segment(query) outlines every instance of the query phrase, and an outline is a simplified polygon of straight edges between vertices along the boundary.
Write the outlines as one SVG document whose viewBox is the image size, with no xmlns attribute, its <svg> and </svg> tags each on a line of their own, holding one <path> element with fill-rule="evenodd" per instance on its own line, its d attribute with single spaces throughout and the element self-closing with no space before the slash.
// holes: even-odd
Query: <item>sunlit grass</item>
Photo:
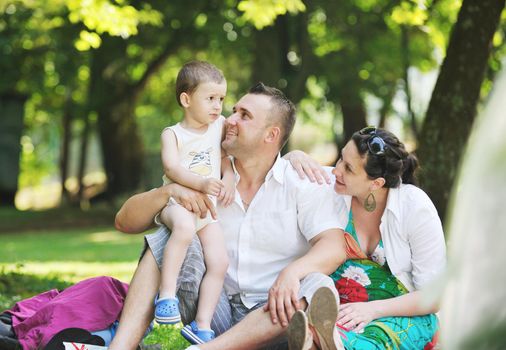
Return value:
<svg viewBox="0 0 506 350">
<path fill-rule="evenodd" d="M 13 271 L 42 276 L 56 276 L 61 279 L 70 282 L 75 283 L 84 279 L 97 276 L 107 275 L 128 283 L 131 279 L 137 265 L 137 261 L 119 263 L 111 262 L 104 263 L 98 262 L 95 263 L 89 262 L 58 261 L 48 262 L 27 261 L 21 264 L 7 263 L 0 264 L 4 271 L 9 272 Z"/>
<path fill-rule="evenodd" d="M 104 275 L 111 276 L 125 282 L 129 282 L 135 270 L 143 243 L 143 235 L 128 235 L 120 233 L 109 227 L 91 229 L 59 230 L 43 232 L 33 232 L 0 234 L 0 309 L 4 310 L 20 300 L 53 288 L 61 289 L 87 278 Z M 162 349 L 180 350 L 185 348 L 189 345 L 179 333 L 181 324 L 174 326 L 156 326 L 154 330 L 145 341 L 148 344 L 161 344 Z"/>
<path fill-rule="evenodd" d="M 160 344 L 162 349 L 163 350 L 182 350 L 187 348 L 190 344 L 180 335 L 180 331 L 182 327 L 182 323 L 175 325 L 160 325 L 156 324 L 152 332 L 144 339 L 144 343 L 148 345 L 153 344 Z"/>
<path fill-rule="evenodd" d="M 55 276 L 69 282 L 76 282 L 86 278 L 103 275 L 111 276 L 123 281 L 129 282 L 134 271 L 143 245 L 143 235 L 128 235 L 120 233 L 110 228 L 65 230 L 46 232 L 33 232 L 4 234 L 0 234 L 0 267 L 7 271 L 18 271 L 29 274 Z"/>
<path fill-rule="evenodd" d="M 118 263 L 123 262 L 135 263 L 139 256 L 143 243 L 143 235 L 129 235 L 120 233 L 110 228 L 88 229 L 63 230 L 46 232 L 42 231 L 6 234 L 0 234 L 0 265 L 7 263 L 13 264 L 29 262 L 59 262 L 63 264 L 71 262 L 106 263 Z M 52 264 L 47 266 L 53 268 Z"/>
</svg>

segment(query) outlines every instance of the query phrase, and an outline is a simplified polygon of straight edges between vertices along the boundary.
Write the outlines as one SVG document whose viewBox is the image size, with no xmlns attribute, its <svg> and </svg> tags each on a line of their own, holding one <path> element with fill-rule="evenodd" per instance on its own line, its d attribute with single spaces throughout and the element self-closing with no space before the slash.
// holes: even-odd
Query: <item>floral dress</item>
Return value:
<svg viewBox="0 0 506 350">
<path fill-rule="evenodd" d="M 349 219 L 345 232 L 347 255 L 347 261 L 340 266 L 331 276 L 339 293 L 341 304 L 353 302 L 363 302 L 393 298 L 409 292 L 404 286 L 391 272 L 388 266 L 384 252 L 383 245 L 381 240 L 373 253 L 368 258 L 361 248 L 356 234 L 351 209 Z M 407 317 L 385 317 L 374 320 L 365 327 L 362 333 L 357 333 L 338 327 L 344 345 L 347 350 L 394 349 L 421 349 L 426 350 L 434 348 L 437 341 L 438 321 L 434 313 L 425 316 Z"/>
</svg>

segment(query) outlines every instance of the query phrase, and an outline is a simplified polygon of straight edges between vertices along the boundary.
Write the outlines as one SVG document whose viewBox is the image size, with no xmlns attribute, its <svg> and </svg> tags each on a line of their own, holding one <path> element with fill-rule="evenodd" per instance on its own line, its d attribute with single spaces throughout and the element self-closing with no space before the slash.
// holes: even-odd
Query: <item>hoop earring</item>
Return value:
<svg viewBox="0 0 506 350">
<path fill-rule="evenodd" d="M 376 206 L 376 200 L 374 195 L 371 191 L 370 193 L 366 198 L 364 204 L 364 208 L 369 212 L 371 212 L 375 210 Z"/>
</svg>

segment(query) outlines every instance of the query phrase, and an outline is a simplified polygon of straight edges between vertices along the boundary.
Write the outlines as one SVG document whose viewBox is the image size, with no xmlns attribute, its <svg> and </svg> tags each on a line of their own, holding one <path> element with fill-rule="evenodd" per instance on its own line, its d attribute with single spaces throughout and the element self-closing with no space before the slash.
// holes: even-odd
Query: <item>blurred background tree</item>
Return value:
<svg viewBox="0 0 506 350">
<path fill-rule="evenodd" d="M 20 191 L 44 184 L 43 189 L 53 188 L 52 192 L 43 192 L 45 198 L 55 198 L 53 203 L 87 203 L 90 198 L 114 200 L 141 189 L 157 186 L 160 180 L 159 135 L 164 126 L 177 122 L 183 115 L 173 95 L 175 76 L 183 63 L 193 59 L 210 60 L 225 72 L 229 90 L 225 105 L 225 116 L 239 96 L 258 79 L 283 90 L 299 106 L 299 122 L 289 145 L 312 152 L 321 162 L 330 164 L 335 160 L 337 147 L 355 131 L 368 124 L 385 126 L 401 135 L 414 151 L 417 147 L 425 169 L 422 185 L 434 199 L 442 216 L 445 211 L 448 193 L 477 108 L 488 95 L 495 75 L 504 60 L 503 40 L 505 32 L 504 0 L 429 0 L 425 1 L 347 0 L 340 1 L 260 0 L 192 1 L 190 7 L 187 1 L 96 0 L 0 1 L 0 68 L 2 72 L 0 83 L 0 204 L 13 207 L 16 191 L 18 208 L 37 207 L 38 203 L 27 201 Z M 439 67 L 440 73 L 426 117 L 426 111 Z"/>
</svg>

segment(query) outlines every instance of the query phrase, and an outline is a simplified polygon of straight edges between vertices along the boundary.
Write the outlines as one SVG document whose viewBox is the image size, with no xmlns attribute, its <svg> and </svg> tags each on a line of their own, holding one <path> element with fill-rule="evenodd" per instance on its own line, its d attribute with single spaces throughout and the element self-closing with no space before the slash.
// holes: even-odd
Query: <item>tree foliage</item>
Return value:
<svg viewBox="0 0 506 350">
<path fill-rule="evenodd" d="M 461 5 L 459 0 L 398 1 L 376 0 L 311 1 L 289 0 L 280 1 L 262 0 L 193 1 L 190 6 L 185 1 L 101 0 L 12 0 L 0 3 L 0 69 L 5 72 L 0 82 L 0 94 L 14 93 L 26 97 L 24 123 L 26 127 L 22 137 L 21 185 L 37 183 L 37 177 L 56 170 L 60 149 L 75 161 L 76 153 L 68 151 L 71 144 L 82 141 L 82 174 L 91 157 L 86 157 L 87 139 L 97 132 L 101 142 L 103 166 L 107 176 L 110 197 L 137 189 L 142 175 L 146 154 L 159 153 L 159 131 L 181 118 L 182 113 L 175 101 L 173 89 L 176 74 L 181 65 L 192 59 L 210 60 L 225 71 L 229 89 L 226 108 L 253 82 L 260 80 L 284 90 L 291 99 L 299 103 L 302 119 L 318 124 L 324 115 L 332 115 L 333 123 L 327 134 L 341 144 L 352 132 L 369 123 L 385 123 L 399 117 L 413 139 L 423 123 L 423 113 L 409 108 L 404 112 L 394 109 L 392 101 L 401 99 L 409 107 L 414 83 L 409 74 L 414 69 L 424 72 L 436 69 L 445 53 L 451 29 Z M 482 97 L 489 91 L 495 73 L 499 70 L 504 52 L 504 25 L 494 38 L 492 51 L 482 90 Z M 371 116 L 370 98 L 379 101 L 379 120 Z M 70 167 L 69 163 L 60 162 L 62 168 Z M 38 175 L 26 169 L 40 169 Z"/>
</svg>

